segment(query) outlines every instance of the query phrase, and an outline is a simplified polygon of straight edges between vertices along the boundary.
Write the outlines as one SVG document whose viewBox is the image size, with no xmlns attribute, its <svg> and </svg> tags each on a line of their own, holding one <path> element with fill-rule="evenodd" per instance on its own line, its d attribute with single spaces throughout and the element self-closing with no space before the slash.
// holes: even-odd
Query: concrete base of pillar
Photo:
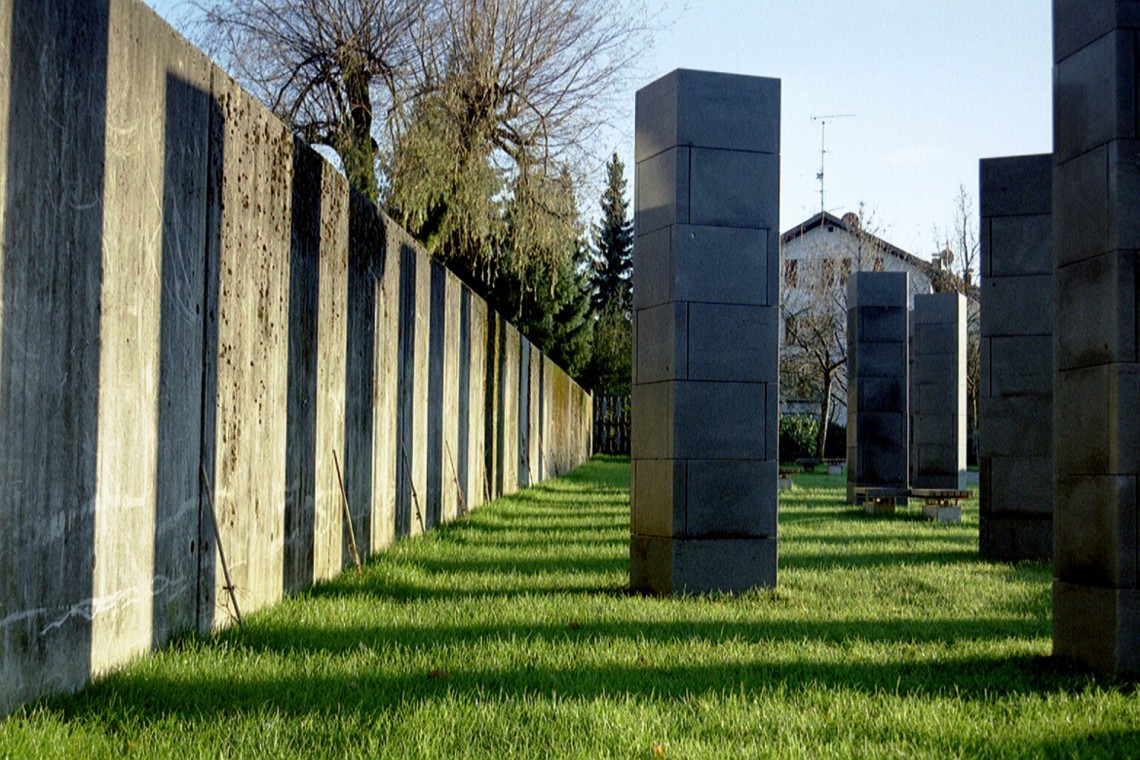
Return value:
<svg viewBox="0 0 1140 760">
<path fill-rule="evenodd" d="M 1121 674 L 1140 674 L 1140 589 L 1115 589 L 1081 586 L 1054 580 L 1053 589 L 1053 656 L 1069 659 L 1099 672 Z"/>
<path fill-rule="evenodd" d="M 1046 514 L 1037 516 L 979 516 L 979 554 L 982 559 L 1004 562 L 1031 561 L 1048 561 L 1052 559 L 1053 549 L 1053 524 L 1051 515 Z"/>
<path fill-rule="evenodd" d="M 775 587 L 777 580 L 777 538 L 666 538 L 632 535 L 631 540 L 631 587 L 632 591 L 657 595 L 714 593 L 742 593 L 755 588 Z"/>
</svg>

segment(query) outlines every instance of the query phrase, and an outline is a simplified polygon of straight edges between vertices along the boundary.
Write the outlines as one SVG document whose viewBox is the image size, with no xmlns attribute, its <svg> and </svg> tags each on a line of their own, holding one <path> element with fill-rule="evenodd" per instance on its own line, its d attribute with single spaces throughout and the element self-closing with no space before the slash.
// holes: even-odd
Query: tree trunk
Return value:
<svg viewBox="0 0 1140 760">
<path fill-rule="evenodd" d="M 374 203 L 378 203 L 378 184 L 375 171 L 375 160 L 376 152 L 371 133 L 373 119 L 369 75 L 358 65 L 353 65 L 344 72 L 345 88 L 349 106 L 349 118 L 341 126 L 338 144 L 334 146 L 340 155 L 348 182 Z"/>
<path fill-rule="evenodd" d="M 828 429 L 828 423 L 830 415 L 831 397 L 830 389 L 832 382 L 831 374 L 825 371 L 823 374 L 823 388 L 820 403 L 820 421 L 819 432 L 817 438 L 817 447 L 816 456 L 821 460 L 825 457 L 825 453 Z"/>
</svg>

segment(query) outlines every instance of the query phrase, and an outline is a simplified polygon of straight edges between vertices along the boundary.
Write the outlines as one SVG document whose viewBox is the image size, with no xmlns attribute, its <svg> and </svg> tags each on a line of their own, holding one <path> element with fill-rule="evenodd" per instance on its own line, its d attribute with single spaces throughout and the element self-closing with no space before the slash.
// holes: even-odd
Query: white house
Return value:
<svg viewBox="0 0 1140 760">
<path fill-rule="evenodd" d="M 821 411 L 821 389 L 818 384 L 821 362 L 841 363 L 830 386 L 830 419 L 842 425 L 846 423 L 846 371 L 842 363 L 846 355 L 846 282 L 852 271 L 906 271 L 910 276 L 910 306 L 916 293 L 932 293 L 932 278 L 949 262 L 944 254 L 926 260 L 909 253 L 862 228 L 857 214 L 849 213 L 840 218 L 822 211 L 781 234 L 781 312 L 780 341 L 782 369 L 790 370 L 782 380 L 781 413 L 809 412 L 818 415 Z M 799 383 L 792 369 L 800 367 Z M 811 386 L 810 376 L 817 378 L 816 385 Z"/>
</svg>

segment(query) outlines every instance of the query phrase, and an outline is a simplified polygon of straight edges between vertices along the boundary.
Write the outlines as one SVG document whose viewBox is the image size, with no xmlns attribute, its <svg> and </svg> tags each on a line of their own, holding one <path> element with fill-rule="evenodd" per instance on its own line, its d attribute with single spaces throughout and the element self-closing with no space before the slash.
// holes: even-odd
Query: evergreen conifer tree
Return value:
<svg viewBox="0 0 1140 760">
<path fill-rule="evenodd" d="M 600 222 L 594 225 L 592 247 L 593 271 L 589 282 L 593 290 L 592 306 L 595 314 L 601 314 L 612 299 L 621 298 L 623 311 L 631 310 L 631 286 L 633 233 L 633 222 L 627 217 L 626 186 L 623 164 L 615 151 L 607 166 L 607 185 L 601 199 L 602 215 Z"/>
</svg>

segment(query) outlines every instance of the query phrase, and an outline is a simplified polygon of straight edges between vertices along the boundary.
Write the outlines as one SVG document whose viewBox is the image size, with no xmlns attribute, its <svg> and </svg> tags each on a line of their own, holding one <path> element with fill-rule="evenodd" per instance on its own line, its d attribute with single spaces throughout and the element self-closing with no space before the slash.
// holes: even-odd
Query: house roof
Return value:
<svg viewBox="0 0 1140 760">
<path fill-rule="evenodd" d="M 782 245 L 826 224 L 847 232 L 853 234 L 859 231 L 858 218 L 855 214 L 847 214 L 841 219 L 825 211 L 821 211 L 780 235 Z M 876 250 L 896 257 L 925 272 L 929 272 L 934 268 L 930 262 L 912 254 L 864 230 L 865 240 Z"/>
</svg>

